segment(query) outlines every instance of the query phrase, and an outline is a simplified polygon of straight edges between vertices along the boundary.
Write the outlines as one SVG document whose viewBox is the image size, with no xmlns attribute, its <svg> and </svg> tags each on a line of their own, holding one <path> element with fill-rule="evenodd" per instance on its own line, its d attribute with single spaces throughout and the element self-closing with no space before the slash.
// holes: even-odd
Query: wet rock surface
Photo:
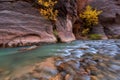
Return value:
<svg viewBox="0 0 120 80">
<path fill-rule="evenodd" d="M 18 76 L 14 75 L 11 76 L 10 75 L 8 80 L 120 80 L 120 58 L 119 60 L 120 54 L 120 49 L 119 44 L 120 46 L 119 40 L 105 40 L 101 41 L 79 41 L 75 43 L 80 43 L 70 46 L 66 46 L 66 48 L 62 50 L 59 50 L 58 53 L 60 53 L 60 54 L 54 57 L 51 57 L 46 59 L 40 63 L 35 64 L 37 65 L 32 66 L 31 70 L 22 74 Z"/>
</svg>

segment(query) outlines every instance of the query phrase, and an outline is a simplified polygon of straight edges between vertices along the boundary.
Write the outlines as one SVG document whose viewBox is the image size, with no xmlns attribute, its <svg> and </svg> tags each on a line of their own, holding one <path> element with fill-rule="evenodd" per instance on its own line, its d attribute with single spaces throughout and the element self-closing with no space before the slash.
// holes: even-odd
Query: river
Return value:
<svg viewBox="0 0 120 80">
<path fill-rule="evenodd" d="M 80 58 L 83 55 L 87 53 L 94 54 L 99 54 L 97 53 L 104 55 L 111 56 L 115 56 L 119 54 L 120 54 L 120 40 L 90 40 L 82 41 L 78 40 L 80 41 L 74 41 L 70 43 L 64 43 L 48 44 L 40 46 L 35 49 L 28 51 L 19 51 L 19 50 L 24 47 L 12 48 L 1 48 L 0 51 L 0 78 L 1 78 L 0 80 L 2 79 L 2 77 L 12 74 L 13 71 L 21 68 L 22 67 L 30 65 L 34 65 L 35 63 L 40 62 L 45 59 L 52 56 L 67 56 L 73 54 L 73 56 Z M 119 68 L 120 70 L 120 65 Z M 26 46 L 25 48 L 27 48 Z"/>
</svg>

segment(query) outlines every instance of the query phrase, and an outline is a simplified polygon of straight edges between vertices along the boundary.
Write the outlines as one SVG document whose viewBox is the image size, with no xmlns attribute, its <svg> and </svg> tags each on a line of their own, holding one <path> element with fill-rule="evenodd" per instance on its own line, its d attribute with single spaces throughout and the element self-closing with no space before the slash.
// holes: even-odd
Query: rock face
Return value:
<svg viewBox="0 0 120 80">
<path fill-rule="evenodd" d="M 9 47 L 18 46 L 22 46 L 34 44 L 42 42 L 56 42 L 57 40 L 53 33 L 53 25 L 50 21 L 46 20 L 41 16 L 40 15 L 38 9 L 32 6 L 36 1 L 37 0 L 0 0 L 0 46 L 4 47 L 8 46 Z M 59 38 L 61 42 L 68 42 L 76 39 L 72 31 L 74 22 L 76 19 L 78 9 L 81 10 L 84 6 L 85 5 L 87 0 L 83 1 L 82 0 L 58 0 L 58 3 L 56 7 L 58 9 L 59 13 L 59 17 L 57 21 L 56 22 L 56 29 L 58 33 L 58 38 Z M 79 2 L 81 1 L 81 4 L 77 4 L 77 1 Z"/>
<path fill-rule="evenodd" d="M 51 23 L 43 18 L 39 15 L 39 11 L 31 6 L 33 5 L 29 3 L 24 1 L 7 0 L 0 0 L 0 46 L 6 46 L 10 47 L 17 46 L 22 46 L 34 44 L 41 42 L 55 42 L 57 41 L 54 35 L 53 34 L 52 27 L 53 27 Z"/>
<path fill-rule="evenodd" d="M 95 31 L 101 34 L 106 35 L 107 35 L 108 38 L 120 38 L 120 0 L 92 0 L 91 4 L 93 7 L 99 9 L 97 10 L 102 10 L 103 12 L 100 16 L 100 25 L 99 25 L 95 27 L 100 27 L 96 30 L 97 29 L 92 29 Z M 101 32 L 99 29 L 101 26 Z"/>
<path fill-rule="evenodd" d="M 58 0 L 58 4 L 57 4 L 56 8 L 59 12 L 59 14 L 57 15 L 59 15 L 58 19 L 56 23 L 56 28 L 58 32 L 58 36 L 62 42 L 66 42 L 70 41 L 75 40 L 75 37 L 73 33 L 73 27 L 75 26 L 73 26 L 76 21 L 78 17 L 78 15 L 82 10 L 85 6 L 87 4 L 88 0 Z M 75 27 L 76 29 L 76 26 Z"/>
<path fill-rule="evenodd" d="M 58 5 L 56 7 L 59 12 L 59 17 L 57 22 L 56 23 L 56 28 L 58 32 L 58 36 L 61 40 L 63 42 L 67 42 L 73 40 L 75 40 L 75 37 L 77 40 L 76 34 L 78 33 L 80 26 L 80 22 L 78 21 L 79 19 L 79 14 L 82 12 L 89 0 L 58 0 Z"/>
</svg>

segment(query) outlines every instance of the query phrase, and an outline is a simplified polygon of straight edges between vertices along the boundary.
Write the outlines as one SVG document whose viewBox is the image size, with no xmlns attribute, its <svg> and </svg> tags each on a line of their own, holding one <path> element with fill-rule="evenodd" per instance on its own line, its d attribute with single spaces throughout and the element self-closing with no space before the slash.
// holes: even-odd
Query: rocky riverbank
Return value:
<svg viewBox="0 0 120 80">
<path fill-rule="evenodd" d="M 80 43 L 73 46 L 66 46 L 65 51 L 64 49 L 57 52 L 60 53 L 62 54 L 52 57 L 46 59 L 40 63 L 37 63 L 33 66 L 27 69 L 20 70 L 9 76 L 6 80 L 120 80 L 120 58 L 119 60 L 120 54 L 120 40 L 105 40 L 101 41 L 102 40 L 98 41 L 79 41 L 75 43 Z"/>
<path fill-rule="evenodd" d="M 100 16 L 100 23 L 92 29 L 91 33 L 95 34 L 99 34 L 103 36 L 102 39 L 115 38 L 120 38 L 120 4 L 119 6 L 120 1 L 118 0 L 66 0 L 58 0 L 58 3 L 55 8 L 57 9 L 59 13 L 58 15 L 59 15 L 56 22 L 54 24 L 47 20 L 42 16 L 41 16 L 39 12 L 39 8 L 37 4 L 36 5 L 37 0 L 0 0 L 0 47 L 9 47 L 24 46 L 35 45 L 41 43 L 54 43 L 58 41 L 65 42 L 69 42 L 77 39 L 81 39 L 82 37 L 80 33 L 82 29 L 82 24 L 78 19 L 80 13 L 84 11 L 83 10 L 87 4 L 89 4 L 93 7 L 98 9 L 99 10 L 103 11 L 101 15 Z M 54 29 L 56 29 L 57 38 L 56 35 L 54 33 Z"/>
<path fill-rule="evenodd" d="M 0 47 L 9 47 L 24 46 L 42 43 L 54 43 L 58 41 L 57 39 L 60 38 L 58 39 L 62 42 L 67 42 L 75 40 L 75 37 L 72 32 L 72 25 L 74 22 L 74 20 L 73 20 L 77 14 L 77 7 L 81 8 L 78 10 L 84 9 L 82 8 L 86 6 L 85 5 L 87 0 L 83 1 L 81 0 L 77 0 L 82 2 L 82 4 L 77 5 L 77 3 L 75 0 L 65 1 L 67 0 L 62 0 L 58 1 L 58 3 L 56 7 L 58 9 L 59 13 L 59 17 L 56 22 L 57 23 L 52 23 L 48 20 L 44 18 L 44 17 L 40 15 L 39 8 L 35 6 L 39 6 L 36 4 L 37 0 L 0 0 Z M 54 33 L 54 27 L 56 24 L 56 29 L 57 33 L 58 38 L 57 38 Z"/>
</svg>

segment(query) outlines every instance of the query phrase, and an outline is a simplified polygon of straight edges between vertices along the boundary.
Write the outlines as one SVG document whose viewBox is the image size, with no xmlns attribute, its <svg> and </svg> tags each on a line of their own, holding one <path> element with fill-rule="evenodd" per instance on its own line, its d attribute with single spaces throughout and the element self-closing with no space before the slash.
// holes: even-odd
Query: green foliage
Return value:
<svg viewBox="0 0 120 80">
<path fill-rule="evenodd" d="M 40 8 L 40 14 L 45 17 L 45 18 L 50 20 L 55 21 L 58 14 L 58 10 L 54 10 L 54 7 L 57 2 L 57 0 L 38 0 L 38 3 L 43 6 Z"/>
<path fill-rule="evenodd" d="M 98 40 L 102 38 L 103 37 L 99 34 L 90 34 L 89 37 L 89 39 L 96 40 Z"/>
<path fill-rule="evenodd" d="M 53 30 L 53 34 L 56 36 L 58 36 L 58 34 L 57 30 Z"/>
<path fill-rule="evenodd" d="M 82 30 L 82 35 L 84 35 L 84 36 L 88 34 L 90 30 L 91 29 L 87 28 Z"/>
<path fill-rule="evenodd" d="M 91 6 L 88 5 L 85 10 L 84 12 L 79 15 L 83 22 L 83 26 L 90 28 L 95 25 L 98 24 L 99 20 L 98 19 L 99 14 L 100 15 L 102 11 L 98 11 L 95 9 L 94 11 Z"/>
</svg>

